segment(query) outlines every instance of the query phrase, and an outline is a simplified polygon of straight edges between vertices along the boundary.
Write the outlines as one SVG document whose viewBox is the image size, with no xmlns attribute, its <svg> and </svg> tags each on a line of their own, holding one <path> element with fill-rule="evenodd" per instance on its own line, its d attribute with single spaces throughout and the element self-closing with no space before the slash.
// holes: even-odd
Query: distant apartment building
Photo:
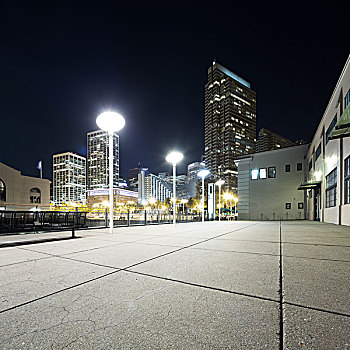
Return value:
<svg viewBox="0 0 350 350">
<path fill-rule="evenodd" d="M 264 128 L 262 128 L 259 132 L 255 150 L 255 152 L 260 152 L 269 151 L 281 148 L 293 146 L 297 145 L 298 144 L 288 139 L 269 130 Z"/>
<path fill-rule="evenodd" d="M 108 133 L 104 131 L 99 130 L 87 133 L 87 187 L 89 190 L 105 188 L 109 188 L 109 158 L 108 154 L 109 140 Z M 116 134 L 113 135 L 113 157 L 114 161 L 113 168 L 113 187 L 117 187 L 119 179 L 119 136 Z"/>
<path fill-rule="evenodd" d="M 142 170 L 138 177 L 138 197 L 139 203 L 147 202 L 152 198 L 153 198 L 160 202 L 164 202 L 168 198 L 172 198 L 172 193 L 171 186 L 163 179 L 156 175 L 151 173 L 146 173 L 148 171 Z"/>
<path fill-rule="evenodd" d="M 204 162 L 193 162 L 187 166 L 187 172 L 186 187 L 190 197 L 195 197 L 196 193 L 196 184 L 197 180 L 199 180 L 198 176 L 198 172 L 206 167 Z"/>
<path fill-rule="evenodd" d="M 49 210 L 50 200 L 50 180 L 34 177 L 22 175 L 21 172 L 0 162 L 0 210 L 30 210 L 32 209 Z"/>
<path fill-rule="evenodd" d="M 83 203 L 86 199 L 86 158 L 71 152 L 66 152 L 54 155 L 53 156 L 53 202 L 56 204 L 61 204 L 65 202 L 78 202 Z"/>
<path fill-rule="evenodd" d="M 237 157 L 246 154 L 254 152 L 256 140 L 256 94 L 251 88 L 250 83 L 240 77 L 218 63 L 214 62 L 212 66 L 208 68 L 208 80 L 205 86 L 205 163 L 207 167 L 211 172 L 211 176 L 213 180 L 220 178 L 225 180 L 224 189 L 231 191 L 236 192 L 237 188 L 237 167 L 234 162 Z"/>
<path fill-rule="evenodd" d="M 142 171 L 149 171 L 147 170 L 149 169 L 145 168 L 138 167 L 136 168 L 129 169 L 129 189 L 133 191 L 138 191 L 138 176 L 141 172 Z"/>
<path fill-rule="evenodd" d="M 177 175 L 176 178 L 176 198 L 180 199 L 189 199 L 191 196 L 188 189 L 188 177 L 185 175 Z M 163 179 L 168 184 L 169 188 L 173 189 L 173 176 L 169 176 Z"/>
</svg>

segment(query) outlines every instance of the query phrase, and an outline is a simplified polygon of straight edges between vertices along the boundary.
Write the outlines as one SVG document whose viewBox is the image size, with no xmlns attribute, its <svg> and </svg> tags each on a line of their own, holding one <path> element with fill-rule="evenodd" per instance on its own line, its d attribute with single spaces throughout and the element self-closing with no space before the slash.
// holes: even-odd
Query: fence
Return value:
<svg viewBox="0 0 350 350">
<path fill-rule="evenodd" d="M 26 211 L 0 211 L 0 233 L 29 232 L 33 232 L 59 230 L 72 230 L 73 237 L 75 229 L 90 228 L 99 228 L 108 227 L 109 223 L 108 213 L 75 212 L 41 211 L 34 212 Z M 114 211 L 113 227 L 160 224 L 167 224 L 173 222 L 173 214 L 160 211 L 147 212 L 143 210 L 137 211 L 120 213 Z M 183 223 L 186 222 L 196 222 L 201 220 L 200 214 L 181 213 L 177 212 L 177 222 Z"/>
</svg>

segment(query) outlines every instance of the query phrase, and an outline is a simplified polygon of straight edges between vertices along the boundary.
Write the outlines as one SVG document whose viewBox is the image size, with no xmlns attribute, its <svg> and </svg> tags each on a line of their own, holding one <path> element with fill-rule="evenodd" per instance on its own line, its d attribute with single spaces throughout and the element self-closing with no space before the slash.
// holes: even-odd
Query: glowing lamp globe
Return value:
<svg viewBox="0 0 350 350">
<path fill-rule="evenodd" d="M 168 154 L 166 158 L 166 161 L 175 165 L 180 161 L 183 159 L 183 154 L 179 152 L 172 152 Z"/>
<path fill-rule="evenodd" d="M 111 112 L 109 111 L 101 114 L 97 117 L 96 122 L 99 128 L 110 133 L 116 132 L 120 130 L 124 127 L 125 123 L 125 119 L 119 114 L 115 112 Z"/>
<path fill-rule="evenodd" d="M 210 171 L 206 169 L 204 169 L 200 171 L 197 173 L 197 177 L 198 175 L 199 177 L 204 178 L 210 174 Z"/>
<path fill-rule="evenodd" d="M 215 184 L 218 186 L 220 186 L 224 184 L 226 182 L 223 180 L 218 180 Z"/>
</svg>

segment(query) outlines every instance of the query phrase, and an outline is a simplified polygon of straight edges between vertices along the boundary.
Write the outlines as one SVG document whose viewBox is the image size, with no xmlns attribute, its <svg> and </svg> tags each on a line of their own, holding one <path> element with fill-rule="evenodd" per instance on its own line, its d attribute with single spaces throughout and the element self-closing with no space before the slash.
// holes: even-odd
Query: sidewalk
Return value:
<svg viewBox="0 0 350 350">
<path fill-rule="evenodd" d="M 0 349 L 315 349 L 349 349 L 350 319 L 349 277 L 350 273 L 350 228 L 304 221 L 292 222 L 255 222 L 235 222 L 182 223 L 175 227 L 168 225 L 117 228 L 111 235 L 105 229 L 78 231 L 77 235 L 83 238 L 0 249 Z"/>
</svg>

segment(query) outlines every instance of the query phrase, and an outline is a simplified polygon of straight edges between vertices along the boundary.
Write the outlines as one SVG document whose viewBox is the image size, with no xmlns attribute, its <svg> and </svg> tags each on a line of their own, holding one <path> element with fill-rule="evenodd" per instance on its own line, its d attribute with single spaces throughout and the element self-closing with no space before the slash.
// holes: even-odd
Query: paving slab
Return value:
<svg viewBox="0 0 350 350">
<path fill-rule="evenodd" d="M 274 256 L 227 252 L 225 251 L 216 251 L 192 249 L 188 248 L 177 252 L 140 265 L 132 268 L 131 270 L 173 279 L 212 287 L 269 298 L 279 299 L 279 257 Z"/>
<path fill-rule="evenodd" d="M 140 243 L 125 243 L 123 244 L 110 246 L 101 248 L 101 249 L 69 254 L 65 255 L 67 257 L 78 260 L 107 266 L 117 268 L 124 268 L 156 257 L 160 255 L 168 253 L 177 249 L 178 247 L 154 245 L 144 245 Z"/>
<path fill-rule="evenodd" d="M 284 305 L 284 342 L 285 344 L 284 349 L 288 350 L 303 349 L 320 349 L 345 350 L 350 349 L 350 323 L 348 317 L 302 308 L 292 306 L 288 305 Z"/>
<path fill-rule="evenodd" d="M 3 350 L 14 349 L 135 349 L 279 349 L 278 303 L 274 303 L 205 289 L 121 272 L 110 276 L 36 302 L 0 315 L 0 346 Z"/>
<path fill-rule="evenodd" d="M 53 257 L 51 258 L 25 262 L 0 268 L 0 311 L 29 301 L 46 295 L 100 276 L 115 270 L 108 268 L 81 263 Z"/>
<path fill-rule="evenodd" d="M 219 239 L 212 240 L 196 245 L 193 249 L 207 249 L 227 251 L 236 252 L 262 254 L 270 254 L 274 255 L 279 256 L 279 243 L 265 242 L 258 242 L 241 240 L 227 239 L 217 238 Z"/>
<path fill-rule="evenodd" d="M 349 314 L 350 316 L 350 291 L 349 287 L 350 263 L 324 260 L 320 260 L 297 258 L 283 257 L 283 277 L 284 295 L 285 301 L 332 311 L 336 311 Z"/>
<path fill-rule="evenodd" d="M 27 250 L 20 249 L 16 247 L 10 247 L 8 248 L 0 248 L 0 267 L 9 265 L 16 264 L 23 262 L 36 260 L 40 259 L 44 259 L 48 257 L 46 254 L 44 254 L 37 252 L 25 251 Z"/>
</svg>

